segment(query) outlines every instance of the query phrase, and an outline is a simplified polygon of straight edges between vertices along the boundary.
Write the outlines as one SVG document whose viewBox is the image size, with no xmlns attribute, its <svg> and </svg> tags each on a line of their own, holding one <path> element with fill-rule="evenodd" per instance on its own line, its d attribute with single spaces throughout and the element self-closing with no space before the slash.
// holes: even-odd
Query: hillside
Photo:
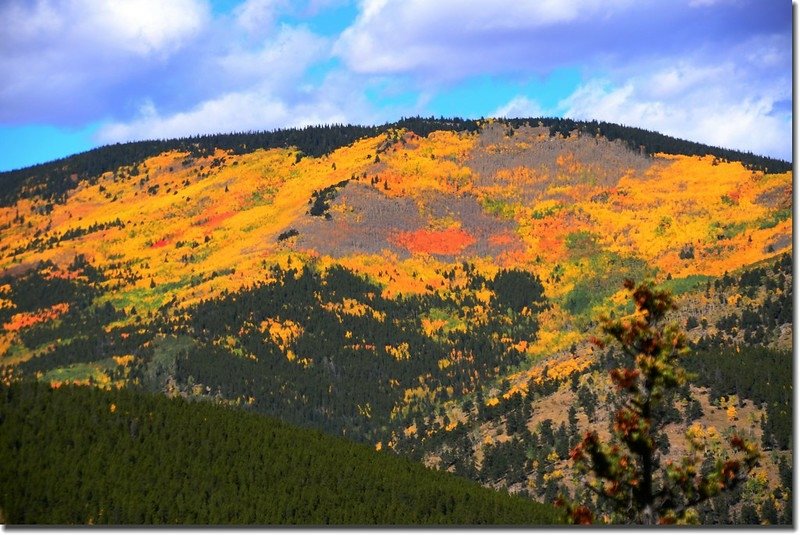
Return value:
<svg viewBox="0 0 800 535">
<path fill-rule="evenodd" d="M 172 396 L 216 400 L 395 452 L 482 482 L 552 502 L 559 489 L 576 490 L 566 458 L 570 447 L 588 427 L 605 427 L 614 396 L 605 372 L 615 356 L 594 350 L 587 342 L 601 313 L 625 314 L 627 302 L 623 279 L 652 280 L 678 296 L 679 309 L 673 318 L 687 330 L 694 349 L 690 365 L 698 375 L 667 434 L 677 451 L 686 428 L 701 423 L 722 434 L 735 427 L 757 438 L 768 451 L 757 481 L 733 500 L 704 513 L 709 522 L 743 522 L 746 503 L 755 504 L 758 519 L 791 513 L 782 467 L 791 462 L 791 383 L 792 281 L 792 170 L 787 163 L 700 145 L 617 125 L 552 120 L 476 121 L 411 119 L 380 127 L 326 127 L 113 146 L 38 167 L 0 175 L 4 187 L 0 218 L 0 367 L 4 383 L 30 377 L 57 386 L 67 383 L 140 387 Z M 766 381 L 780 387 L 764 389 L 734 379 L 765 362 Z"/>
<path fill-rule="evenodd" d="M 185 524 L 409 525 L 462 524 L 537 525 L 559 523 L 556 509 L 492 491 L 450 474 L 433 472 L 407 460 L 309 430 L 291 427 L 272 419 L 202 403 L 192 403 L 124 390 L 105 391 L 83 387 L 51 388 L 40 383 L 22 383 L 0 389 L 0 473 L 3 522 L 10 524 Z"/>
</svg>

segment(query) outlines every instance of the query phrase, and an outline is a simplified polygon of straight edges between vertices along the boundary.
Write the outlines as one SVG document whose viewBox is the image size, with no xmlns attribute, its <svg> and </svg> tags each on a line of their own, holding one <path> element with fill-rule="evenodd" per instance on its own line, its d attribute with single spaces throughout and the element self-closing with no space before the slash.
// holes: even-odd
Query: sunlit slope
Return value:
<svg viewBox="0 0 800 535">
<path fill-rule="evenodd" d="M 664 276 L 717 275 L 791 248 L 791 173 L 769 175 L 711 157 L 659 155 L 653 158 L 638 155 L 615 143 L 582 135 L 550 137 L 546 128 L 522 127 L 515 131 L 487 124 L 479 134 L 436 132 L 424 138 L 403 130 L 363 139 L 321 158 L 302 157 L 293 149 L 275 149 L 234 156 L 220 152 L 198 160 L 181 153 L 167 153 L 78 184 L 64 204 L 50 204 L 35 197 L 0 210 L 0 269 L 14 272 L 48 259 L 64 267 L 79 253 L 110 274 L 108 298 L 118 304 L 154 308 L 175 298 L 178 305 L 249 284 L 262 263 L 285 262 L 289 252 L 304 258 L 331 257 L 382 282 L 389 295 L 441 287 L 444 282 L 432 268 L 467 258 L 482 264 L 525 267 L 541 276 L 553 296 L 563 295 L 589 271 L 610 270 L 608 255 L 641 259 Z M 309 213 L 317 193 L 330 188 L 316 216 Z"/>
</svg>

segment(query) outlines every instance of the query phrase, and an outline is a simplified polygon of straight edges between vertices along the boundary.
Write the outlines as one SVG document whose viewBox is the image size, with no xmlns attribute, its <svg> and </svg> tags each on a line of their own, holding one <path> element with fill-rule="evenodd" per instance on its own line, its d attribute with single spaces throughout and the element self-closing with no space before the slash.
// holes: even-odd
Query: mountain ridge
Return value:
<svg viewBox="0 0 800 535">
<path fill-rule="evenodd" d="M 220 134 L 208 134 L 164 140 L 147 140 L 110 144 L 54 160 L 22 168 L 0 172 L 0 203 L 5 204 L 16 198 L 12 192 L 24 186 L 39 188 L 53 198 L 61 196 L 71 188 L 70 182 L 111 171 L 123 165 L 131 165 L 168 150 L 184 150 L 195 156 L 206 154 L 210 148 L 220 148 L 239 154 L 261 148 L 275 148 L 295 146 L 307 155 L 320 156 L 367 135 L 376 135 L 391 129 L 406 128 L 424 136 L 435 129 L 476 131 L 484 119 L 474 120 L 455 118 L 412 117 L 376 126 L 352 125 L 321 125 L 263 131 Z M 578 121 L 570 119 L 541 117 L 535 118 L 493 119 L 514 129 L 525 124 L 543 124 L 549 127 L 552 135 L 559 133 L 563 135 L 577 129 L 584 132 L 599 133 L 610 140 L 621 139 L 631 148 L 644 147 L 645 153 L 670 152 L 687 155 L 713 155 L 724 159 L 747 162 L 749 166 L 767 171 L 782 172 L 792 168 L 792 164 L 776 158 L 756 155 L 749 152 L 722 148 L 660 134 L 649 130 L 600 121 Z M 43 178 L 45 187 L 30 181 L 31 175 Z"/>
</svg>

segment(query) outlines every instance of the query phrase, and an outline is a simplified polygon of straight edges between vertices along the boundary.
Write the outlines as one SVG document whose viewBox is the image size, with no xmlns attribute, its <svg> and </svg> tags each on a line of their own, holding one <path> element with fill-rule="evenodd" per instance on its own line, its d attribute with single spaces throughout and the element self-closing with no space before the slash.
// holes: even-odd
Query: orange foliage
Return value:
<svg viewBox="0 0 800 535">
<path fill-rule="evenodd" d="M 459 253 L 467 247 L 476 242 L 475 238 L 465 231 L 457 228 L 452 228 L 445 230 L 429 230 L 425 229 L 409 232 L 400 232 L 391 237 L 392 241 L 413 253 L 437 254 L 446 255 L 454 255 Z"/>
<path fill-rule="evenodd" d="M 11 332 L 15 332 L 31 326 L 53 320 L 66 313 L 69 309 L 69 303 L 58 303 L 49 308 L 40 310 L 32 313 L 22 313 L 14 314 L 9 322 L 3 324 L 3 328 L 7 331 Z"/>
<path fill-rule="evenodd" d="M 302 326 L 290 320 L 286 320 L 282 321 L 270 318 L 268 318 L 259 325 L 259 330 L 263 333 L 268 332 L 272 341 L 285 352 L 289 351 L 289 348 L 303 332 Z"/>
<path fill-rule="evenodd" d="M 443 319 L 439 319 L 423 318 L 421 321 L 421 325 L 424 333 L 429 337 L 434 335 L 440 332 L 447 323 L 447 321 Z"/>
<path fill-rule="evenodd" d="M 500 233 L 494 234 L 487 239 L 491 245 L 498 246 L 511 245 L 514 241 L 515 237 L 512 233 L 508 232 L 504 232 Z"/>
<path fill-rule="evenodd" d="M 114 362 L 119 366 L 126 366 L 130 364 L 135 358 L 134 356 L 129 354 L 130 355 L 116 356 L 113 357 Z"/>
</svg>

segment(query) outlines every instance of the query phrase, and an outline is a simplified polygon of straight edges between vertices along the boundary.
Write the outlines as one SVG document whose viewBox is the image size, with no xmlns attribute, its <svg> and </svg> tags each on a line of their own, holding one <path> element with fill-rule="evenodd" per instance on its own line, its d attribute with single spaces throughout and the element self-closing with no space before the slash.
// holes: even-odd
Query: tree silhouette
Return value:
<svg viewBox="0 0 800 535">
<path fill-rule="evenodd" d="M 602 348 L 611 340 L 621 345 L 624 356 L 633 365 L 611 369 L 610 376 L 620 395 L 621 402 L 615 414 L 609 442 L 604 444 L 596 431 L 590 431 L 569 454 L 579 472 L 584 474 L 583 482 L 597 497 L 597 505 L 611 505 L 607 519 L 614 523 L 659 524 L 696 523 L 698 519 L 694 506 L 735 487 L 746 479 L 750 470 L 757 465 L 760 454 L 754 445 L 735 434 L 729 439 L 733 453 L 703 467 L 705 444 L 702 438 L 702 430 L 695 426 L 686 433 L 690 451 L 679 459 L 661 465 L 656 436 L 663 430 L 665 411 L 673 401 L 672 395 L 676 389 L 687 381 L 687 373 L 679 364 L 679 359 L 686 350 L 686 338 L 677 325 L 665 323 L 665 314 L 676 307 L 669 292 L 655 290 L 648 284 L 637 285 L 626 279 L 625 288 L 633 292 L 634 313 L 619 319 L 601 318 L 605 341 L 593 337 L 592 342 Z M 567 504 L 562 500 L 573 523 L 592 523 L 596 516 L 587 505 Z"/>
</svg>

